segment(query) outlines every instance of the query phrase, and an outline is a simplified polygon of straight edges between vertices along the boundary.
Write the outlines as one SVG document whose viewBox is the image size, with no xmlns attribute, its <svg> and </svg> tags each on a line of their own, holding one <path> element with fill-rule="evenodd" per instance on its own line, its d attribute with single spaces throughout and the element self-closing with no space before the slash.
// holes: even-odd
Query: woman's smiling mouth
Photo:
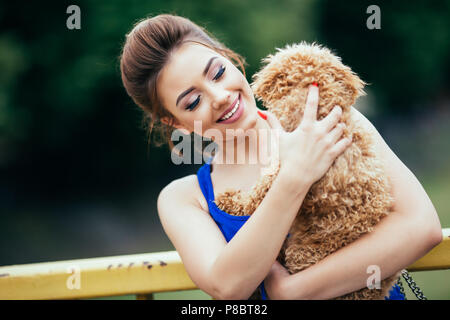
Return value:
<svg viewBox="0 0 450 320">
<path fill-rule="evenodd" d="M 237 100 L 228 110 L 227 109 L 218 121 L 216 122 L 226 124 L 232 123 L 238 120 L 242 114 L 244 110 L 244 106 L 241 95 L 240 93 Z"/>
</svg>

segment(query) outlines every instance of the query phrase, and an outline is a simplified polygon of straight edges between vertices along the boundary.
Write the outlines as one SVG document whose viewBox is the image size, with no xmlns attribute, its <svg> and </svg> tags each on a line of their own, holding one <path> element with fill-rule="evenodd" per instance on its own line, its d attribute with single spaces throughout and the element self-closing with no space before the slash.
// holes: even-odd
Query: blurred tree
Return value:
<svg viewBox="0 0 450 320">
<path fill-rule="evenodd" d="M 146 134 L 140 128 L 141 113 L 126 94 L 121 84 L 118 60 L 126 34 L 139 19 L 163 13 L 170 13 L 185 16 L 205 27 L 227 45 L 247 58 L 247 79 L 259 68 L 260 59 L 274 51 L 274 47 L 305 39 L 313 40 L 314 20 L 311 3 L 292 0 L 277 1 L 277 4 L 255 0 L 245 2 L 236 0 L 226 1 L 140 1 L 91 1 L 31 2 L 26 5 L 16 2 L 0 2 L 0 128 L 0 197 L 12 205 L 26 202 L 65 199 L 75 200 L 81 197 L 101 196 L 110 197 L 112 193 L 130 193 L 144 185 L 153 185 L 157 188 L 193 168 L 173 168 L 168 150 L 150 147 L 147 157 Z M 81 11 L 81 30 L 69 30 L 66 26 L 67 6 L 77 4 Z"/>
<path fill-rule="evenodd" d="M 0 171 L 2 178 L 0 189 L 31 199 L 54 199 L 62 196 L 101 195 L 110 196 L 111 192 L 123 192 L 126 185 L 129 190 L 153 183 L 157 187 L 171 179 L 193 169 L 175 167 L 171 164 L 169 150 L 150 147 L 147 157 L 146 134 L 140 128 L 141 113 L 126 94 L 121 84 L 118 60 L 125 35 L 139 19 L 163 13 L 171 13 L 185 16 L 205 27 L 227 45 L 247 58 L 246 74 L 250 83 L 252 74 L 260 68 L 260 59 L 288 43 L 305 41 L 317 41 L 331 48 L 367 82 L 374 91 L 378 107 L 388 110 L 401 110 L 410 106 L 418 106 L 449 86 L 450 18 L 450 0 L 406 2 L 381 2 L 381 30 L 368 30 L 366 25 L 368 1 L 335 2 L 326 0 L 308 1 L 283 0 L 275 2 L 254 0 L 202 1 L 187 2 L 182 0 L 161 1 L 137 1 L 111 0 L 107 1 L 76 1 L 81 10 L 81 30 L 70 30 L 66 28 L 67 8 L 72 2 L 31 2 L 24 6 L 17 2 L 0 2 Z"/>
<path fill-rule="evenodd" d="M 422 1 L 377 1 L 362 0 L 341 1 L 319 0 L 317 3 L 318 29 L 320 36 L 320 41 L 330 47 L 369 84 L 377 99 L 377 108 L 394 113 L 412 112 L 428 106 L 438 95 L 448 95 L 450 86 L 450 0 Z M 366 22 L 370 15 L 365 12 L 372 3 L 378 5 L 381 10 L 381 29 L 368 30 Z"/>
</svg>

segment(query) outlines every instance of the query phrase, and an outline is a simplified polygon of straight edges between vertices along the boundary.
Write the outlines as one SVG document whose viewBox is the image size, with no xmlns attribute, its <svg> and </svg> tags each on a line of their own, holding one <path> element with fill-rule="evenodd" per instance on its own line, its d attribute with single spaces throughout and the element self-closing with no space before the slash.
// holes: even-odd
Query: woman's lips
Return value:
<svg viewBox="0 0 450 320">
<path fill-rule="evenodd" d="M 241 94 L 239 94 L 238 101 L 239 101 L 239 105 L 238 108 L 231 117 L 226 120 L 218 120 L 218 123 L 227 124 L 232 123 L 238 120 L 241 116 L 243 114 L 244 108 L 243 102 Z M 227 110 L 222 117 L 228 113 L 229 111 Z M 234 103 L 232 107 L 230 107 L 230 109 L 231 111 L 235 104 Z"/>
</svg>

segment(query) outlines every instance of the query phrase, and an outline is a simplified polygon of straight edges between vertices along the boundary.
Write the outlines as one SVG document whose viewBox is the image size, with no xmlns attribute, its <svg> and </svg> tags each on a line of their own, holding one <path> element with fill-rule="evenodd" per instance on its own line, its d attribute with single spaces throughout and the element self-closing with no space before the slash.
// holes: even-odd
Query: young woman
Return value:
<svg viewBox="0 0 450 320">
<path fill-rule="evenodd" d="M 264 163 L 226 163 L 215 159 L 229 159 L 224 148 L 219 149 L 212 160 L 203 165 L 196 175 L 192 175 L 173 181 L 162 190 L 158 198 L 158 212 L 165 231 L 180 255 L 190 277 L 199 288 L 217 299 L 247 299 L 263 280 L 269 299 L 329 299 L 366 287 L 368 278 L 367 269 L 369 265 L 378 265 L 383 279 L 406 267 L 430 250 L 441 241 L 441 228 L 437 214 L 429 198 L 416 178 L 389 148 L 373 126 L 362 114 L 352 109 L 354 120 L 360 121 L 373 131 L 378 151 L 385 163 L 385 169 L 392 182 L 396 210 L 383 220 L 375 230 L 304 271 L 291 275 L 275 260 L 292 223 L 311 185 L 322 177 L 334 161 L 350 144 L 349 139 L 341 139 L 340 110 L 338 106 L 324 120 L 316 121 L 319 87 L 311 85 L 305 115 L 296 131 L 289 133 L 283 131 L 278 121 L 271 113 L 258 111 L 250 86 L 246 80 L 241 57 L 221 44 L 205 30 L 185 18 L 171 15 L 160 15 L 140 21 L 127 35 L 121 58 L 122 81 L 129 95 L 144 112 L 151 131 L 156 123 L 160 123 L 168 140 L 172 131 L 177 129 L 187 134 L 195 133 L 223 145 L 232 142 L 235 149 L 244 150 L 246 160 L 259 149 L 238 146 L 238 135 L 252 131 L 281 129 L 276 149 L 280 163 L 280 170 L 271 188 L 260 205 L 250 217 L 236 217 L 220 211 L 213 203 L 214 195 L 231 188 L 248 191 L 259 176 Z M 201 132 L 196 132 L 195 120 L 201 122 Z M 225 134 L 235 128 L 234 135 Z M 222 133 L 213 136 L 209 132 Z M 235 66 L 240 65 L 242 72 Z"/>
</svg>

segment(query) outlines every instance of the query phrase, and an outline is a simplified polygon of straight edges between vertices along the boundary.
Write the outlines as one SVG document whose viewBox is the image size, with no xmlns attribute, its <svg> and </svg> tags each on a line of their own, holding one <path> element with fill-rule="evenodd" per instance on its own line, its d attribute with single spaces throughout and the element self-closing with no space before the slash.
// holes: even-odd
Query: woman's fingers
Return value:
<svg viewBox="0 0 450 320">
<path fill-rule="evenodd" d="M 318 86 L 312 84 L 309 88 L 304 114 L 302 121 L 302 123 L 309 122 L 314 123 L 317 119 L 317 115 L 319 96 L 319 91 Z"/>
<path fill-rule="evenodd" d="M 331 156 L 334 158 L 336 158 L 340 155 L 351 145 L 352 141 L 352 139 L 350 138 L 344 138 L 340 140 L 330 149 Z"/>
<path fill-rule="evenodd" d="M 330 131 L 327 138 L 328 138 L 331 144 L 335 144 L 341 137 L 343 133 L 345 128 L 345 124 L 341 123 L 339 123 Z"/>
<path fill-rule="evenodd" d="M 269 130 L 270 144 L 270 149 L 269 153 L 270 155 L 269 159 L 266 164 L 268 167 L 262 169 L 262 175 L 272 172 L 272 171 L 279 162 L 279 145 L 280 133 L 285 131 L 284 129 L 276 116 L 270 112 L 264 111 L 265 112 L 258 111 L 258 113 L 263 114 L 270 128 Z"/>
<path fill-rule="evenodd" d="M 323 119 L 319 121 L 323 126 L 324 128 L 322 129 L 326 132 L 328 132 L 333 128 L 334 128 L 339 121 L 341 117 L 342 113 L 342 109 L 338 106 L 335 106 L 331 112 Z"/>
</svg>

